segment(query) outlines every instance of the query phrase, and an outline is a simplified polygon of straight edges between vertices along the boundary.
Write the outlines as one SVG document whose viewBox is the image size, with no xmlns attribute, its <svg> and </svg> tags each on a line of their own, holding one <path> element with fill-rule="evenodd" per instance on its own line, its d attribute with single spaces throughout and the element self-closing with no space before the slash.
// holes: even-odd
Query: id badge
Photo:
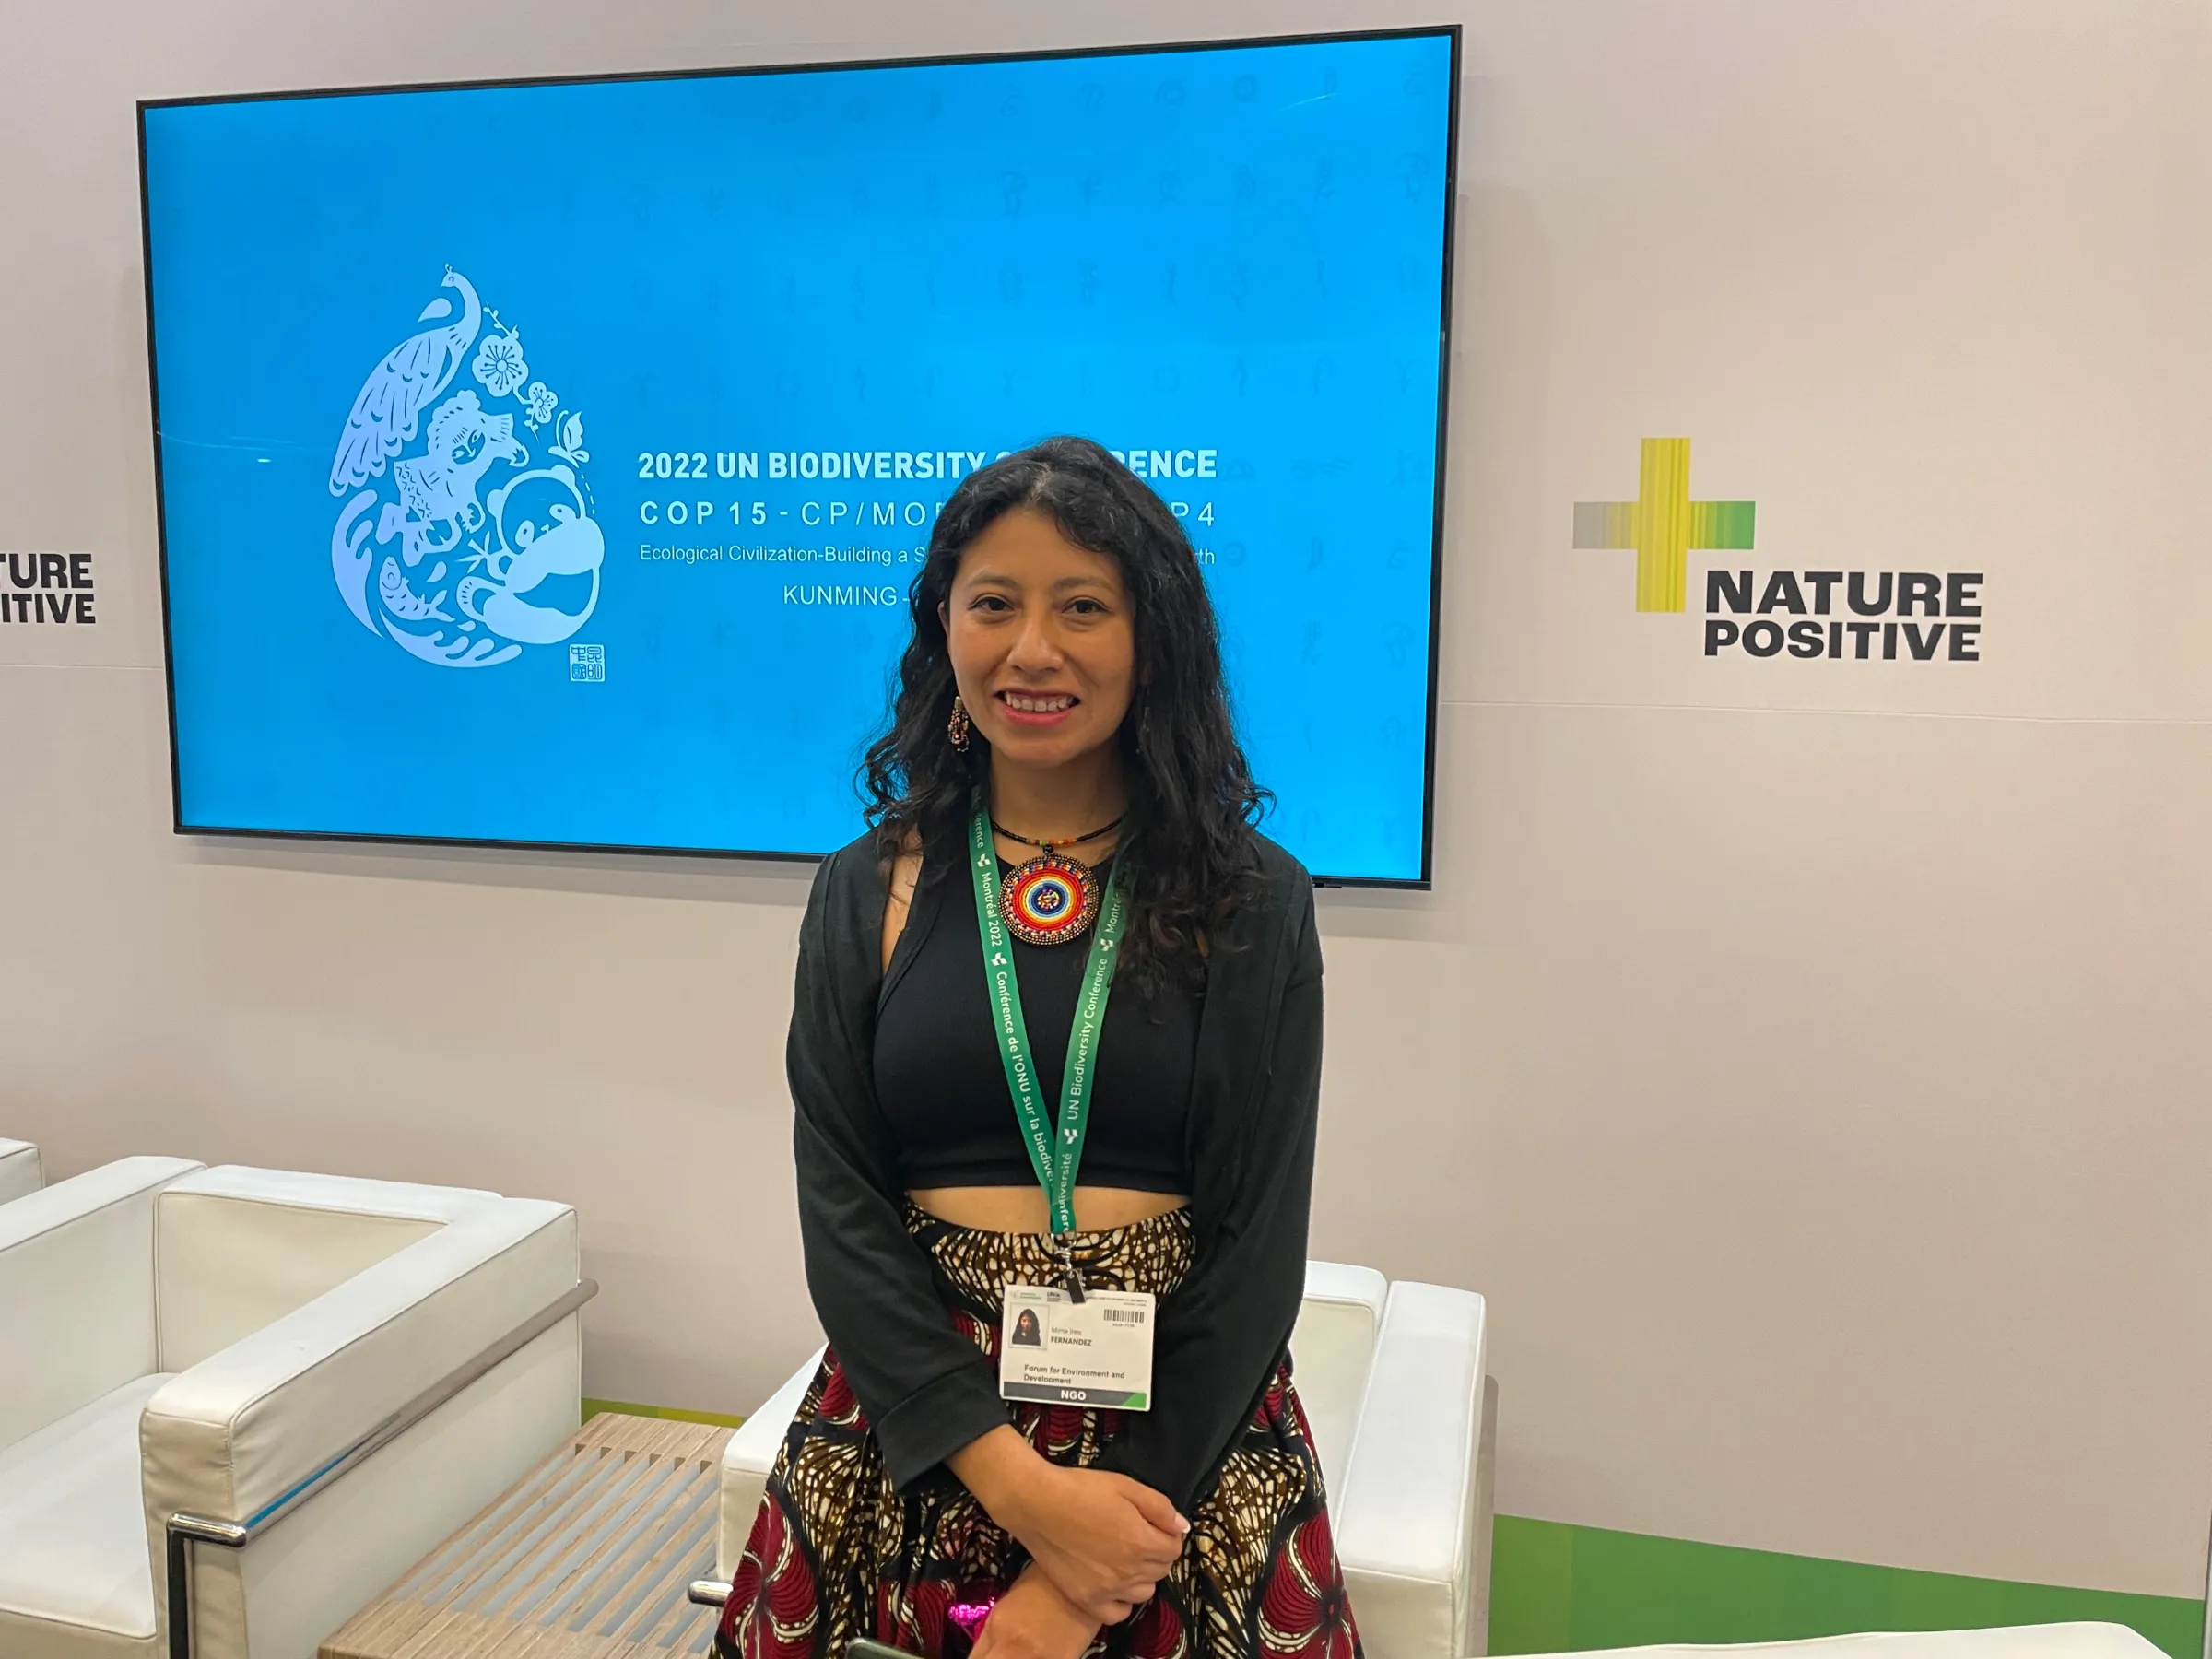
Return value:
<svg viewBox="0 0 2212 1659">
<path fill-rule="evenodd" d="M 1148 1293 L 1088 1290 L 1079 1304 L 1058 1288 L 1007 1284 L 1003 1312 L 1000 1389 L 1002 1399 L 1142 1411 L 1149 1408 L 1156 1297 Z"/>
</svg>

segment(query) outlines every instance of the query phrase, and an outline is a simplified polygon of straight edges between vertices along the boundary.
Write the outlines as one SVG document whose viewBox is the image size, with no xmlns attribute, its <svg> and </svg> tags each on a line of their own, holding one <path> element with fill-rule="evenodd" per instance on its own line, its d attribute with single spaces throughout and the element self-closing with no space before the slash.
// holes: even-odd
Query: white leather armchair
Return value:
<svg viewBox="0 0 2212 1659">
<path fill-rule="evenodd" d="M 1310 1262 L 1305 1300 L 1292 1340 L 1294 1368 L 1330 1490 L 1334 1536 L 1364 1650 L 1374 1659 L 1449 1659 L 1487 1653 L 1495 1443 L 1495 1385 L 1487 1373 L 1487 1304 L 1474 1292 L 1413 1281 L 1386 1282 L 1373 1269 Z"/>
<path fill-rule="evenodd" d="M 202 1659 L 312 1659 L 322 1639 L 514 1479 L 578 1421 L 581 1395 L 579 1309 L 594 1288 L 577 1277 L 576 1218 L 568 1206 L 467 1191 L 135 1158 L 54 1185 L 0 1209 L 0 1653 L 15 1659 L 198 1653 Z"/>
<path fill-rule="evenodd" d="M 0 1138 L 0 1205 L 38 1190 L 44 1184 L 41 1159 L 37 1147 L 27 1142 Z"/>
<path fill-rule="evenodd" d="M 1365 1651 L 1373 1659 L 1460 1659 L 1487 1652 L 1495 1391 L 1488 1380 L 1485 1303 L 1474 1293 L 1409 1281 L 1392 1285 L 1372 1268 L 1312 1261 L 1291 1346 L 1296 1378 L 1331 1499 L 1334 1535 Z M 742 1552 L 778 1448 L 820 1359 L 818 1348 L 732 1436 L 725 1448 L 721 1478 L 717 1572 L 725 1586 Z M 718 1586 L 701 1583 L 694 1598 L 712 1601 Z"/>
</svg>

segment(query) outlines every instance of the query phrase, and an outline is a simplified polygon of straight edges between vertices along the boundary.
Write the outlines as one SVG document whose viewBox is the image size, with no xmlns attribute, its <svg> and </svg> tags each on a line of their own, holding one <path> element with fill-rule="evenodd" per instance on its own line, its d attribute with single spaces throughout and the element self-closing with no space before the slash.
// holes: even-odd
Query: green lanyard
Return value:
<svg viewBox="0 0 2212 1659">
<path fill-rule="evenodd" d="M 1052 1232 L 1067 1267 L 1071 1294 L 1081 1299 L 1065 1239 L 1076 1230 L 1073 1199 L 1082 1153 L 1100 1033 L 1111 989 L 1115 957 L 1126 923 L 1125 859 L 1112 872 L 1093 933 L 1064 1068 L 1057 1143 L 1039 1097 L 1015 962 L 1001 911 L 995 853 L 986 809 L 979 804 L 971 830 L 971 871 L 988 992 L 1006 1075 L 1030 1161 L 1047 1197 Z"/>
</svg>

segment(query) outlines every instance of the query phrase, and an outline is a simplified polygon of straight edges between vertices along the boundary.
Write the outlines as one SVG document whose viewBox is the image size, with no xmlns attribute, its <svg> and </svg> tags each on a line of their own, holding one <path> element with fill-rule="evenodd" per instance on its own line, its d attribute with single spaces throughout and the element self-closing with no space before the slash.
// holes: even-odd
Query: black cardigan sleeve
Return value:
<svg viewBox="0 0 2212 1659">
<path fill-rule="evenodd" d="M 1310 878 L 1288 855 L 1271 847 L 1269 925 L 1209 963 L 1208 1016 L 1226 1021 L 1204 1046 L 1218 1069 L 1200 1088 L 1243 1103 L 1194 1127 L 1192 1207 L 1197 1229 L 1195 1266 L 1158 1312 L 1151 1411 L 1128 1417 L 1124 1432 L 1104 1450 L 1098 1466 L 1124 1474 L 1166 1494 L 1185 1515 L 1205 1492 L 1266 1388 L 1288 1344 L 1302 1300 L 1322 1051 L 1322 959 Z"/>
<path fill-rule="evenodd" d="M 1008 1418 L 988 1360 L 951 1324 L 926 1255 L 906 1230 L 895 1145 L 875 1096 L 872 1059 L 875 1004 L 880 982 L 883 890 L 872 849 L 865 838 L 827 859 L 817 874 L 801 929 L 793 1019 L 787 1047 L 787 1072 L 794 1106 L 794 1145 L 802 1239 L 808 1287 L 819 1319 L 884 1454 L 890 1479 L 902 1487 Z"/>
</svg>

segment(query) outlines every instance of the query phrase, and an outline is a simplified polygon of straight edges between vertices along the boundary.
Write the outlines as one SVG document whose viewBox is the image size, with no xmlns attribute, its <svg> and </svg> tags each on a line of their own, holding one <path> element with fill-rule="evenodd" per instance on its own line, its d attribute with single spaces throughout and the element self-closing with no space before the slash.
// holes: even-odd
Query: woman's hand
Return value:
<svg viewBox="0 0 2212 1659">
<path fill-rule="evenodd" d="M 1052 1472 L 1020 1528 L 1010 1528 L 1066 1598 L 1101 1625 L 1118 1623 L 1134 1606 L 1147 1600 L 1181 1553 L 1189 1526 L 1162 1494 L 1127 1477 L 1108 1472 L 1048 1465 Z"/>
<path fill-rule="evenodd" d="M 1078 1659 L 1095 1638 L 1100 1622 L 1069 1602 L 1034 1562 L 1000 1598 L 987 1618 L 973 1649 L 971 1659 Z"/>
<path fill-rule="evenodd" d="M 999 1525 L 1019 1541 L 1065 1599 L 1100 1626 L 1120 1622 L 1133 1606 L 1149 1599 L 1156 1585 L 1181 1554 L 1189 1525 L 1162 1494 L 1125 1477 L 1102 1471 L 1063 1467 L 1041 1457 L 1011 1426 L 994 1430 L 953 1455 L 951 1467 Z"/>
</svg>

